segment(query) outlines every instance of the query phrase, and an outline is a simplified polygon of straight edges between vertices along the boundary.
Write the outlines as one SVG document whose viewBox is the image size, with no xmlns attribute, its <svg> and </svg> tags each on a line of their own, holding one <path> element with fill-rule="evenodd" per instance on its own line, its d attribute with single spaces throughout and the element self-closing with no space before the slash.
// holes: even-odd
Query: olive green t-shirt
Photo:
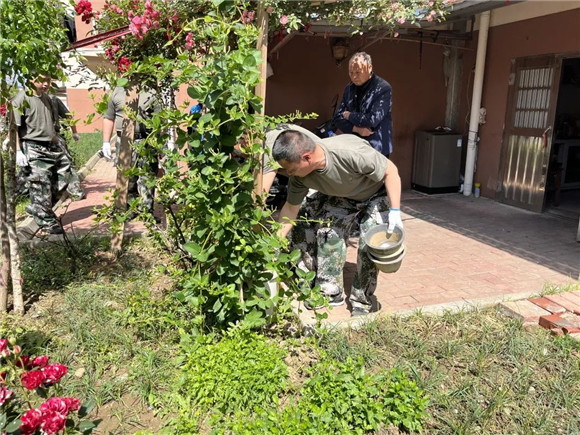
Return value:
<svg viewBox="0 0 580 435">
<path fill-rule="evenodd" d="M 115 127 L 116 131 L 121 131 L 124 113 L 124 108 L 126 100 L 126 92 L 125 88 L 119 86 L 114 89 L 108 102 L 107 109 L 103 116 L 106 119 L 115 121 Z M 143 91 L 139 93 L 138 100 L 138 105 L 139 115 L 145 118 L 151 110 L 155 111 L 159 111 L 161 107 L 154 106 L 156 102 L 154 93 L 150 91 Z"/>
<path fill-rule="evenodd" d="M 318 139 L 317 144 L 323 148 L 326 159 L 326 165 L 324 169 L 314 171 L 304 177 L 290 176 L 287 202 L 296 206 L 301 203 L 310 188 L 327 195 L 346 198 L 361 201 L 367 200 L 381 188 L 384 184 L 386 170 L 389 161 L 384 155 L 372 148 L 367 141 L 354 135 L 345 134 L 324 139 Z"/>
<path fill-rule="evenodd" d="M 106 119 L 115 121 L 115 130 L 120 131 L 122 127 L 124 108 L 126 96 L 125 88 L 117 86 L 113 91 L 108 101 L 107 110 L 103 116 Z"/>
<path fill-rule="evenodd" d="M 262 172 L 265 174 L 275 171 L 271 154 L 275 141 L 281 133 L 287 130 L 296 130 L 308 136 L 315 142 L 320 141 L 320 138 L 310 131 L 298 125 L 285 123 L 277 125 L 277 127 L 267 132 L 266 133 L 264 146 L 266 151 L 263 156 Z M 279 169 L 280 173 L 284 174 L 284 169 Z"/>
<path fill-rule="evenodd" d="M 38 95 L 27 95 L 25 91 L 21 90 L 13 100 L 14 107 L 21 109 L 14 111 L 15 122 L 18 127 L 18 133 L 21 140 L 28 140 L 44 142 L 51 142 L 56 140 L 56 134 L 54 124 L 58 118 L 58 114 L 55 107 L 52 103 L 49 96 L 45 94 Z M 23 104 L 26 100 L 27 104 Z"/>
</svg>

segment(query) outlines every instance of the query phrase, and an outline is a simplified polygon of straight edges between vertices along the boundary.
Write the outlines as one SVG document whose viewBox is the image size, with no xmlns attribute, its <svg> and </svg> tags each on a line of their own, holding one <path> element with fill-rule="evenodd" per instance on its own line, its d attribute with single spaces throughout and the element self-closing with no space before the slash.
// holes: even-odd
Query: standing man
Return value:
<svg viewBox="0 0 580 435">
<path fill-rule="evenodd" d="M 377 224 L 388 222 L 388 231 L 392 232 L 395 226 L 403 226 L 400 213 L 401 182 L 397 167 L 383 155 L 369 146 L 368 142 L 353 135 L 341 135 L 315 141 L 299 131 L 288 130 L 279 135 L 274 145 L 272 156 L 290 176 L 287 201 L 282 208 L 278 221 L 283 224 L 279 234 L 286 237 L 292 228 L 291 243 L 303 253 L 298 267 L 306 271 L 316 271 L 316 281 L 324 296 L 328 297 L 330 305 L 342 305 L 344 301 L 343 271 L 346 260 L 346 240 L 353 227 L 360 227 L 361 235 Z M 377 286 L 377 270 L 367 254 L 366 245 L 362 236 L 359 240 L 357 268 L 350 297 L 353 316 L 368 314 L 371 310 L 371 299 Z M 310 187 L 327 196 L 319 205 L 316 201 L 304 201 Z M 299 221 L 294 227 L 294 221 L 298 215 L 309 218 L 309 222 Z"/>
<path fill-rule="evenodd" d="M 16 164 L 22 168 L 30 165 L 30 170 L 28 178 L 29 186 L 30 204 L 26 206 L 26 211 L 33 217 L 40 228 L 45 232 L 51 234 L 62 234 L 63 231 L 52 208 L 53 200 L 53 186 L 54 180 L 70 171 L 70 164 L 68 159 L 60 146 L 55 126 L 58 121 L 58 113 L 50 98 L 47 94 L 51 83 L 51 77 L 38 77 L 33 83 L 33 92 L 30 96 L 22 89 L 13 100 L 15 122 L 18 127 Z"/>
<path fill-rule="evenodd" d="M 139 156 L 135 148 L 136 147 L 132 147 L 131 162 L 135 167 L 147 169 L 145 174 L 130 178 L 128 189 L 129 196 L 133 198 L 140 195 L 143 210 L 153 215 L 155 190 L 153 181 L 157 175 L 158 167 L 158 158 L 152 158 L 149 160 L 143 156 Z M 103 156 L 108 159 L 112 159 L 110 140 L 114 129 L 116 130 L 117 138 L 117 143 L 120 143 L 120 139 L 122 132 L 122 126 L 126 96 L 126 92 L 125 88 L 117 86 L 113 91 L 108 102 L 107 110 L 103 118 L 103 142 L 101 151 Z M 138 99 L 138 113 L 141 118 L 146 118 L 152 115 L 155 105 L 155 95 L 151 92 L 140 91 Z M 149 133 L 141 122 L 136 122 L 134 132 L 134 144 L 145 139 Z M 118 146 L 117 151 L 115 161 L 118 159 Z"/>
<path fill-rule="evenodd" d="M 371 56 L 364 52 L 356 52 L 349 61 L 349 74 L 351 81 L 345 88 L 341 103 L 334 117 L 334 124 L 344 133 L 352 133 L 367 140 L 372 147 L 387 157 L 393 152 L 392 139 L 392 118 L 391 114 L 392 100 L 392 92 L 391 85 L 373 72 Z"/>
<path fill-rule="evenodd" d="M 58 117 L 58 121 L 55 125 L 55 129 L 59 140 L 59 144 L 69 162 L 69 172 L 63 176 L 66 183 L 66 190 L 73 200 L 80 200 L 86 198 L 86 195 L 82 186 L 77 172 L 74 166 L 73 160 L 68 147 L 64 133 L 64 129 L 68 128 L 67 124 L 60 121 L 63 120 L 70 120 L 72 117 L 70 111 L 62 101 L 55 95 L 50 96 L 52 102 L 55 107 Z M 74 124 L 70 126 L 72 133 L 72 137 L 75 142 L 79 142 L 80 136 L 77 131 L 76 125 Z M 58 186 L 59 193 L 64 190 L 63 186 Z"/>
</svg>

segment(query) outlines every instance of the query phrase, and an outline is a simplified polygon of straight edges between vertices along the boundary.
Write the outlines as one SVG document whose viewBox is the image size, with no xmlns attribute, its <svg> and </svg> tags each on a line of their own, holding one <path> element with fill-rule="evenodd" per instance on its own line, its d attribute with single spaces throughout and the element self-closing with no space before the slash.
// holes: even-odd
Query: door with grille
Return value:
<svg viewBox="0 0 580 435">
<path fill-rule="evenodd" d="M 501 187 L 496 197 L 499 201 L 531 210 L 541 212 L 543 207 L 553 128 L 552 130 L 559 84 L 561 60 L 554 55 L 537 57 L 521 58 L 512 61 L 512 71 L 509 78 L 509 89 L 500 165 L 500 175 Z"/>
</svg>

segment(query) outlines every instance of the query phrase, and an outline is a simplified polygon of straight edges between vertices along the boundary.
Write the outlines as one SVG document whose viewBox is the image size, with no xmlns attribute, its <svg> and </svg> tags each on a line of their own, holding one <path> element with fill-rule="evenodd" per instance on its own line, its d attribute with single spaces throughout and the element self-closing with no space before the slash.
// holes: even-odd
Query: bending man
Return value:
<svg viewBox="0 0 580 435">
<path fill-rule="evenodd" d="M 396 225 L 403 227 L 400 212 L 401 182 L 397 167 L 383 155 L 370 146 L 366 141 L 353 135 L 341 135 L 315 141 L 299 131 L 289 130 L 279 134 L 274 145 L 272 155 L 290 177 L 287 201 L 281 209 L 279 220 L 282 224 L 281 235 L 286 237 L 292 228 L 291 241 L 294 248 L 300 249 L 302 256 L 298 266 L 303 270 L 316 271 L 316 284 L 320 285 L 322 293 L 329 298 L 330 305 L 342 305 L 344 301 L 343 269 L 346 261 L 346 240 L 353 227 L 360 227 L 361 235 L 374 226 L 388 221 L 390 233 Z M 367 248 L 361 236 L 359 241 L 357 267 L 350 298 L 353 316 L 368 314 L 371 310 L 371 299 L 377 286 L 377 270 L 367 255 Z M 300 221 L 294 226 L 294 220 L 299 216 L 317 220 L 323 220 L 325 224 L 312 224 Z M 322 202 L 316 194 L 312 199 L 304 201 L 310 188 L 321 192 Z"/>
</svg>

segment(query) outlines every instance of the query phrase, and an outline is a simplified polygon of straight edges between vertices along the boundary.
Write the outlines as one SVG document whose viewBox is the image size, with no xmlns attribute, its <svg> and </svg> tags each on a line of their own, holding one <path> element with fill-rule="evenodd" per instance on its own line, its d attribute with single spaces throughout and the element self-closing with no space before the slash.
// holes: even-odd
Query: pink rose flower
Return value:
<svg viewBox="0 0 580 435">
<path fill-rule="evenodd" d="M 43 385 L 44 381 L 46 380 L 46 376 L 42 371 L 38 370 L 27 372 L 21 374 L 21 382 L 24 387 L 30 390 L 33 390 Z"/>
<path fill-rule="evenodd" d="M 42 413 L 37 409 L 29 409 L 25 414 L 20 417 L 21 423 L 19 430 L 21 435 L 30 435 L 34 433 L 40 425 L 42 421 Z"/>
<path fill-rule="evenodd" d="M 10 390 L 6 387 L 1 387 L 0 390 L 0 406 L 2 405 L 13 396 L 14 392 Z"/>
<path fill-rule="evenodd" d="M 6 349 L 7 349 L 8 343 L 7 339 L 0 339 L 0 352 Z M 6 104 L 3 104 L 2 107 L 4 107 L 4 111 L 6 108 Z"/>
<path fill-rule="evenodd" d="M 284 25 L 285 26 L 288 22 L 289 21 L 287 16 L 286 15 L 282 15 L 280 18 L 280 24 Z"/>
<path fill-rule="evenodd" d="M 48 365 L 41 370 L 45 376 L 45 384 L 50 385 L 56 383 L 66 374 L 68 370 L 66 366 L 57 363 L 57 364 Z"/>
<path fill-rule="evenodd" d="M 55 434 L 64 429 L 66 422 L 67 416 L 51 410 L 43 413 L 42 420 L 40 426 L 41 430 L 45 433 L 50 435 Z"/>
<path fill-rule="evenodd" d="M 406 20 L 404 19 L 406 18 L 401 18 L 397 19 L 397 22 L 400 24 L 404 24 Z"/>
<path fill-rule="evenodd" d="M 275 9 L 271 6 L 268 6 L 266 10 L 268 14 L 271 14 L 274 10 Z"/>
</svg>

